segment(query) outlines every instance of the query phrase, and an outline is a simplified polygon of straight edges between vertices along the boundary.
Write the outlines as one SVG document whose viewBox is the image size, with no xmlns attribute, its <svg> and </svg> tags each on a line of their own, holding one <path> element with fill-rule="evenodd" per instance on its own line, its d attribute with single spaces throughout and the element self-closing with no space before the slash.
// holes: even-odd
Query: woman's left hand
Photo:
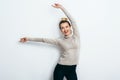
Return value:
<svg viewBox="0 0 120 80">
<path fill-rule="evenodd" d="M 62 5 L 58 3 L 54 3 L 56 4 L 52 5 L 54 8 L 62 8 Z"/>
</svg>

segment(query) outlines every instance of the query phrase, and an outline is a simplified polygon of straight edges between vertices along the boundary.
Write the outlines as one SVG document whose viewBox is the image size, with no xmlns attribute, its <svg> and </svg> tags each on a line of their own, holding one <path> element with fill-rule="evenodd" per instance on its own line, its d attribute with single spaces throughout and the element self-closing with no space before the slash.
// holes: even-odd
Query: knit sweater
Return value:
<svg viewBox="0 0 120 80">
<path fill-rule="evenodd" d="M 73 18 L 65 8 L 63 8 L 61 9 L 68 18 L 71 23 L 72 28 L 73 30 L 73 34 L 67 35 L 69 36 L 65 36 L 61 39 L 62 38 L 54 38 L 56 39 L 48 38 L 34 38 L 28 37 L 28 41 L 42 42 L 51 44 L 59 46 L 61 49 L 60 56 L 58 62 L 59 64 L 66 65 L 77 65 L 79 61 L 79 59 L 78 61 L 79 57 L 80 43 L 80 38 L 79 31 L 76 24 L 75 20 Z"/>
</svg>

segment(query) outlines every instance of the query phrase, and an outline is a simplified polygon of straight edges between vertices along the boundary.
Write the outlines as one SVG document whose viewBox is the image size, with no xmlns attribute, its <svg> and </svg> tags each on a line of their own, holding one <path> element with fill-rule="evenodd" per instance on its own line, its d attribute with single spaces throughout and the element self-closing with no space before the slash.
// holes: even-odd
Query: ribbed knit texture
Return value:
<svg viewBox="0 0 120 80">
<path fill-rule="evenodd" d="M 73 31 L 73 34 L 71 34 L 68 36 L 63 36 L 65 37 L 61 39 L 57 38 L 53 39 L 47 38 L 34 38 L 28 37 L 28 40 L 31 41 L 42 42 L 56 45 L 60 47 L 61 47 L 61 52 L 60 57 L 58 63 L 64 65 L 74 65 L 78 64 L 79 60 L 79 56 L 80 44 L 80 38 L 79 31 L 76 24 L 75 20 L 73 18 L 65 8 L 64 7 L 61 9 L 68 18 L 71 23 Z"/>
</svg>

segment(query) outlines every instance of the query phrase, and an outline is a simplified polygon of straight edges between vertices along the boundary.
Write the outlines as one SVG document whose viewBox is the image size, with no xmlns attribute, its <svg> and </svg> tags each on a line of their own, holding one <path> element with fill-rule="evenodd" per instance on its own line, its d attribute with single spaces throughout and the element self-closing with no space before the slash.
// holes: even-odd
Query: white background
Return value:
<svg viewBox="0 0 120 80">
<path fill-rule="evenodd" d="M 80 47 L 81 45 L 80 52 L 80 63 L 77 68 L 77 73 L 79 80 L 120 80 L 120 24 L 120 1 L 118 0 L 0 0 L 0 80 L 52 80 L 53 71 L 59 57 L 59 50 L 56 46 L 43 43 L 35 42 L 19 43 L 19 39 L 26 36 L 33 37 L 40 37 L 57 38 L 60 36 L 59 32 L 58 23 L 60 19 L 60 18 L 66 16 L 58 9 L 56 9 L 50 6 L 54 3 L 58 2 L 62 4 L 71 14 L 75 19 L 79 28 L 80 34 Z"/>
</svg>

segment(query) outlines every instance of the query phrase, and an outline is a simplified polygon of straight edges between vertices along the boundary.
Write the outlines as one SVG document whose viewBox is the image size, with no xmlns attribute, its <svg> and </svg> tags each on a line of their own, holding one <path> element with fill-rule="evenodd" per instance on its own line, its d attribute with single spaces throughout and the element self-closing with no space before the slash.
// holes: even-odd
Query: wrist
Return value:
<svg viewBox="0 0 120 80">
<path fill-rule="evenodd" d="M 61 5 L 60 9 L 64 9 L 63 5 L 62 7 Z"/>
</svg>

